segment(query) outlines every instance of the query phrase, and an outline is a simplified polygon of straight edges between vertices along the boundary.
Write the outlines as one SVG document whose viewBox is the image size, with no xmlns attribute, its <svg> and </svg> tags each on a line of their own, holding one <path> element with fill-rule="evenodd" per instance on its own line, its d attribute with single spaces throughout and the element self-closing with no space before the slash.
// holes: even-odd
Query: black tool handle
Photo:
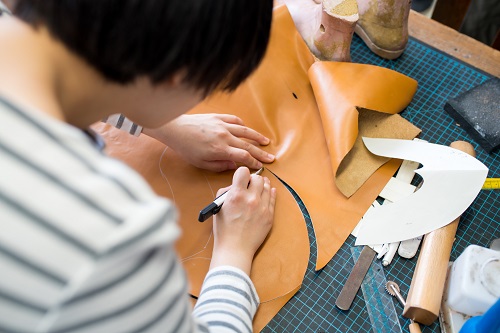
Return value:
<svg viewBox="0 0 500 333">
<path fill-rule="evenodd" d="M 203 222 L 219 211 L 221 206 L 217 206 L 217 204 L 213 202 L 200 211 L 198 219 L 199 222 Z"/>
</svg>

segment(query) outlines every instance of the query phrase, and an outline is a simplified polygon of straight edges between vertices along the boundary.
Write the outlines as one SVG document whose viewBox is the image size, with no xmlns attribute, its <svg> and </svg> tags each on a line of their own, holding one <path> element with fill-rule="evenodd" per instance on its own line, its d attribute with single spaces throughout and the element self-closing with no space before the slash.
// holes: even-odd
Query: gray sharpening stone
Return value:
<svg viewBox="0 0 500 333">
<path fill-rule="evenodd" d="M 475 141 L 489 153 L 497 149 L 500 145 L 500 78 L 493 78 L 488 80 L 480 85 L 473 88 L 450 100 L 446 103 L 444 108 L 456 121 L 462 127 L 469 133 Z"/>
</svg>

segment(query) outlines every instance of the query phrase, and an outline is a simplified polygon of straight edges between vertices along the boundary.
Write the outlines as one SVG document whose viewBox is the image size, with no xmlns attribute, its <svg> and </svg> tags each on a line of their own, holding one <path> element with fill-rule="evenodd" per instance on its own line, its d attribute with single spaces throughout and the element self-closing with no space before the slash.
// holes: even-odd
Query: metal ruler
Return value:
<svg viewBox="0 0 500 333">
<path fill-rule="evenodd" d="M 384 273 L 383 267 L 380 260 L 373 261 L 364 278 L 361 287 L 372 327 L 374 333 L 400 333 L 402 330 L 392 297 L 385 291 L 385 287 L 387 280 Z M 351 250 L 353 258 L 356 262 L 361 252 L 360 247 L 352 247 Z"/>
</svg>

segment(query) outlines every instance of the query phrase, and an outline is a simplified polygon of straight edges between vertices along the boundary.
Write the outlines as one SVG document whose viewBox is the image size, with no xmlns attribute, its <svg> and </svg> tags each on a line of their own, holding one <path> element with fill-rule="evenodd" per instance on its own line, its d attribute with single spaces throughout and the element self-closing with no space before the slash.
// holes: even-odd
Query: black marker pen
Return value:
<svg viewBox="0 0 500 333">
<path fill-rule="evenodd" d="M 219 212 L 226 198 L 228 191 L 225 191 L 224 193 L 215 198 L 213 202 L 208 205 L 200 211 L 198 219 L 199 222 L 203 222 L 213 215 Z M 258 170 L 258 171 L 253 174 L 258 175 L 259 175 L 263 172 L 264 168 L 263 167 Z"/>
</svg>

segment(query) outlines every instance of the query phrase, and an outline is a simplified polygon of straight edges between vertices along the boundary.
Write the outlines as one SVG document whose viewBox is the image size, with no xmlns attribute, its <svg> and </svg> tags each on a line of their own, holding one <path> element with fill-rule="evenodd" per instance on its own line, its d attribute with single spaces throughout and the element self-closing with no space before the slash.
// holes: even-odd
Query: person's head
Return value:
<svg viewBox="0 0 500 333">
<path fill-rule="evenodd" d="M 85 60 L 110 81 L 125 84 L 133 82 L 138 77 L 148 77 L 153 84 L 159 84 L 182 72 L 182 82 L 193 88 L 208 93 L 216 89 L 233 90 L 258 66 L 265 52 L 269 37 L 272 13 L 273 0 L 16 0 L 14 14 L 34 27 L 46 26 L 52 35 Z"/>
</svg>

